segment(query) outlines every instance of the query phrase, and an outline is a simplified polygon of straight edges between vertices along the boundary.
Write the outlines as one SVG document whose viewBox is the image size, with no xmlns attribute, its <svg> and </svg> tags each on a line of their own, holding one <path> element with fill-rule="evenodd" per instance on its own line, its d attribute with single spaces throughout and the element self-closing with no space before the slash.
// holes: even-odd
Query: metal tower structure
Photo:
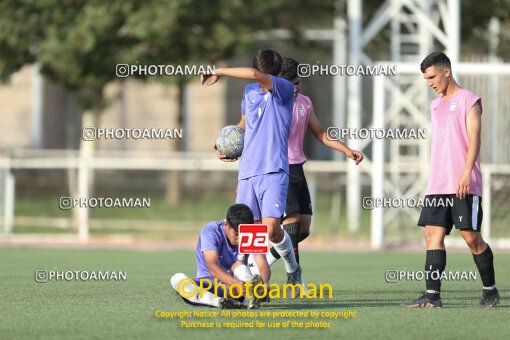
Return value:
<svg viewBox="0 0 510 340">
<path fill-rule="evenodd" d="M 391 61 L 385 63 L 398 64 L 398 77 L 384 80 L 384 91 L 374 94 L 374 115 L 370 126 L 388 129 L 415 129 L 429 126 L 428 98 L 426 85 L 419 71 L 419 64 L 426 55 L 434 50 L 442 50 L 446 52 L 455 66 L 459 53 L 459 0 L 386 0 L 363 28 L 362 7 L 362 0 L 348 0 L 347 10 L 349 26 L 349 64 L 357 65 L 378 63 L 363 51 L 366 46 L 389 26 L 391 34 Z M 372 197 L 412 197 L 421 196 L 427 180 L 427 168 L 419 165 L 428 164 L 428 140 L 413 139 L 405 140 L 394 139 L 389 141 L 379 140 L 350 140 L 349 145 L 352 149 L 364 150 L 372 143 L 372 173 L 368 173 L 372 178 Z M 348 226 L 351 231 L 359 229 L 361 198 L 360 171 L 350 162 L 347 177 L 347 196 Z M 361 77 L 349 77 L 347 89 L 347 127 L 354 129 L 362 127 L 362 109 L 363 97 L 361 89 L 362 81 Z M 397 220 L 402 222 L 402 214 L 416 218 L 416 211 L 412 209 L 387 209 L 384 216 L 382 207 L 372 210 L 372 248 L 382 247 L 382 237 L 384 224 Z M 374 85 L 381 82 L 380 77 L 374 77 Z"/>
</svg>

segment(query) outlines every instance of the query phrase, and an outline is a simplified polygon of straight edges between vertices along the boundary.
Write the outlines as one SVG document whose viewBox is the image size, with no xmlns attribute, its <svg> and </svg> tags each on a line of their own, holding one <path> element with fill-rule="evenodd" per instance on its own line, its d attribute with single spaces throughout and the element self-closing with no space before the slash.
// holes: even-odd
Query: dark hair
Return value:
<svg viewBox="0 0 510 340">
<path fill-rule="evenodd" d="M 253 59 L 253 68 L 254 68 L 261 72 L 275 76 L 279 75 L 282 65 L 282 58 L 280 54 L 276 51 L 271 49 L 260 49 L 256 54 Z"/>
<path fill-rule="evenodd" d="M 442 52 L 434 52 L 430 54 L 421 62 L 420 66 L 421 72 L 425 74 L 425 70 L 431 66 L 435 65 L 439 65 L 444 67 L 451 68 L 451 63 L 449 58 Z"/>
<path fill-rule="evenodd" d="M 242 204 L 234 204 L 229 208 L 227 212 L 226 219 L 228 223 L 231 227 L 237 231 L 240 224 L 254 224 L 254 218 L 253 213 L 250 208 L 246 205 Z"/>
<path fill-rule="evenodd" d="M 298 77 L 298 68 L 299 62 L 292 58 L 287 57 L 283 57 L 282 63 L 282 67 L 279 76 L 290 81 Z"/>
</svg>

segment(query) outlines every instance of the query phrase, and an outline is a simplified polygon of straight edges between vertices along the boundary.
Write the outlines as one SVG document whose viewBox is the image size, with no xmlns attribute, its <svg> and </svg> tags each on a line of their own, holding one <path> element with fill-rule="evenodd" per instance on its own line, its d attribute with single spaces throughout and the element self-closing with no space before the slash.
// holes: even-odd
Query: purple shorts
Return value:
<svg viewBox="0 0 510 340">
<path fill-rule="evenodd" d="M 252 211 L 254 216 L 254 220 L 258 221 L 265 217 L 282 218 L 285 208 L 289 177 L 285 171 L 281 170 L 278 172 L 255 176 L 240 180 L 238 184 L 236 203 L 241 203 L 247 205 Z"/>
</svg>

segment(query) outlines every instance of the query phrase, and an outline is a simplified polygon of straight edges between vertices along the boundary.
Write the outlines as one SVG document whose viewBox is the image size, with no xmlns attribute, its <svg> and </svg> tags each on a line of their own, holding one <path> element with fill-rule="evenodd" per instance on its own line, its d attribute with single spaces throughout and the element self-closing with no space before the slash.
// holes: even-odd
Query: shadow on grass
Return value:
<svg viewBox="0 0 510 340">
<path fill-rule="evenodd" d="M 263 304 L 263 309 L 299 309 L 322 310 L 341 308 L 379 307 L 388 307 L 403 308 L 399 305 L 403 302 L 411 301 L 419 296 L 423 293 L 415 290 L 397 291 L 364 291 L 360 292 L 346 291 L 340 291 L 334 290 L 332 299 L 327 298 L 319 300 L 298 299 L 294 300 L 284 299 L 275 300 L 274 303 Z M 448 290 L 443 292 L 442 297 L 444 308 L 470 308 L 477 309 L 476 305 L 481 297 L 481 290 Z M 505 302 L 507 294 L 510 290 L 500 290 L 501 300 Z M 510 308 L 510 305 L 504 305 L 498 304 L 497 309 L 504 308 Z M 461 293 L 469 295 L 458 296 L 454 293 Z M 378 295 L 382 298 L 375 298 L 374 295 Z M 341 295 L 345 295 L 344 299 Z"/>
</svg>

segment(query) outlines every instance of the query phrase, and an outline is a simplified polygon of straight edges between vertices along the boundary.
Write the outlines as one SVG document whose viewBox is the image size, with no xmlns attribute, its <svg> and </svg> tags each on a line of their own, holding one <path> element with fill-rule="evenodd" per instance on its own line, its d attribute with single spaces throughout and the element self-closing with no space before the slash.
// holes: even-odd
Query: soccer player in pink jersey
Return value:
<svg viewBox="0 0 510 340">
<path fill-rule="evenodd" d="M 291 58 L 284 58 L 280 77 L 288 80 L 295 85 L 292 123 L 288 143 L 289 172 L 290 174 L 285 213 L 283 220 L 283 227 L 290 236 L 298 264 L 299 262 L 299 250 L 298 243 L 302 241 L 308 237 L 311 223 L 312 207 L 308 186 L 303 169 L 303 165 L 307 159 L 303 150 L 303 141 L 307 129 L 322 143 L 330 148 L 343 153 L 358 164 L 364 159 L 361 152 L 352 150 L 338 140 L 331 140 L 327 138 L 327 131 L 323 129 L 314 111 L 312 102 L 310 98 L 300 93 L 300 78 L 297 73 L 299 63 Z M 271 265 L 281 257 L 273 246 L 267 256 L 268 264 Z M 249 261 L 250 270 L 254 273 L 258 273 L 256 265 L 250 256 Z"/>
<path fill-rule="evenodd" d="M 471 251 L 483 283 L 483 293 L 478 307 L 495 307 L 500 299 L 496 286 L 492 250 L 483 239 L 480 232 L 483 214 L 481 202 L 482 190 L 482 178 L 479 159 L 482 105 L 481 98 L 472 92 L 459 86 L 453 77 L 449 58 L 443 52 L 434 52 L 424 59 L 420 67 L 424 78 L 432 89 L 441 96 L 432 101 L 430 107 L 432 130 L 430 175 L 425 197 L 431 202 L 436 201 L 434 205 L 423 207 L 417 224 L 424 228 L 424 236 L 426 244 L 426 252 L 425 271 L 431 275 L 426 275 L 426 292 L 416 300 L 401 305 L 405 307 L 443 307 L 440 297 L 441 277 L 446 265 L 445 236 L 449 235 L 454 225 L 460 232 Z"/>
</svg>

